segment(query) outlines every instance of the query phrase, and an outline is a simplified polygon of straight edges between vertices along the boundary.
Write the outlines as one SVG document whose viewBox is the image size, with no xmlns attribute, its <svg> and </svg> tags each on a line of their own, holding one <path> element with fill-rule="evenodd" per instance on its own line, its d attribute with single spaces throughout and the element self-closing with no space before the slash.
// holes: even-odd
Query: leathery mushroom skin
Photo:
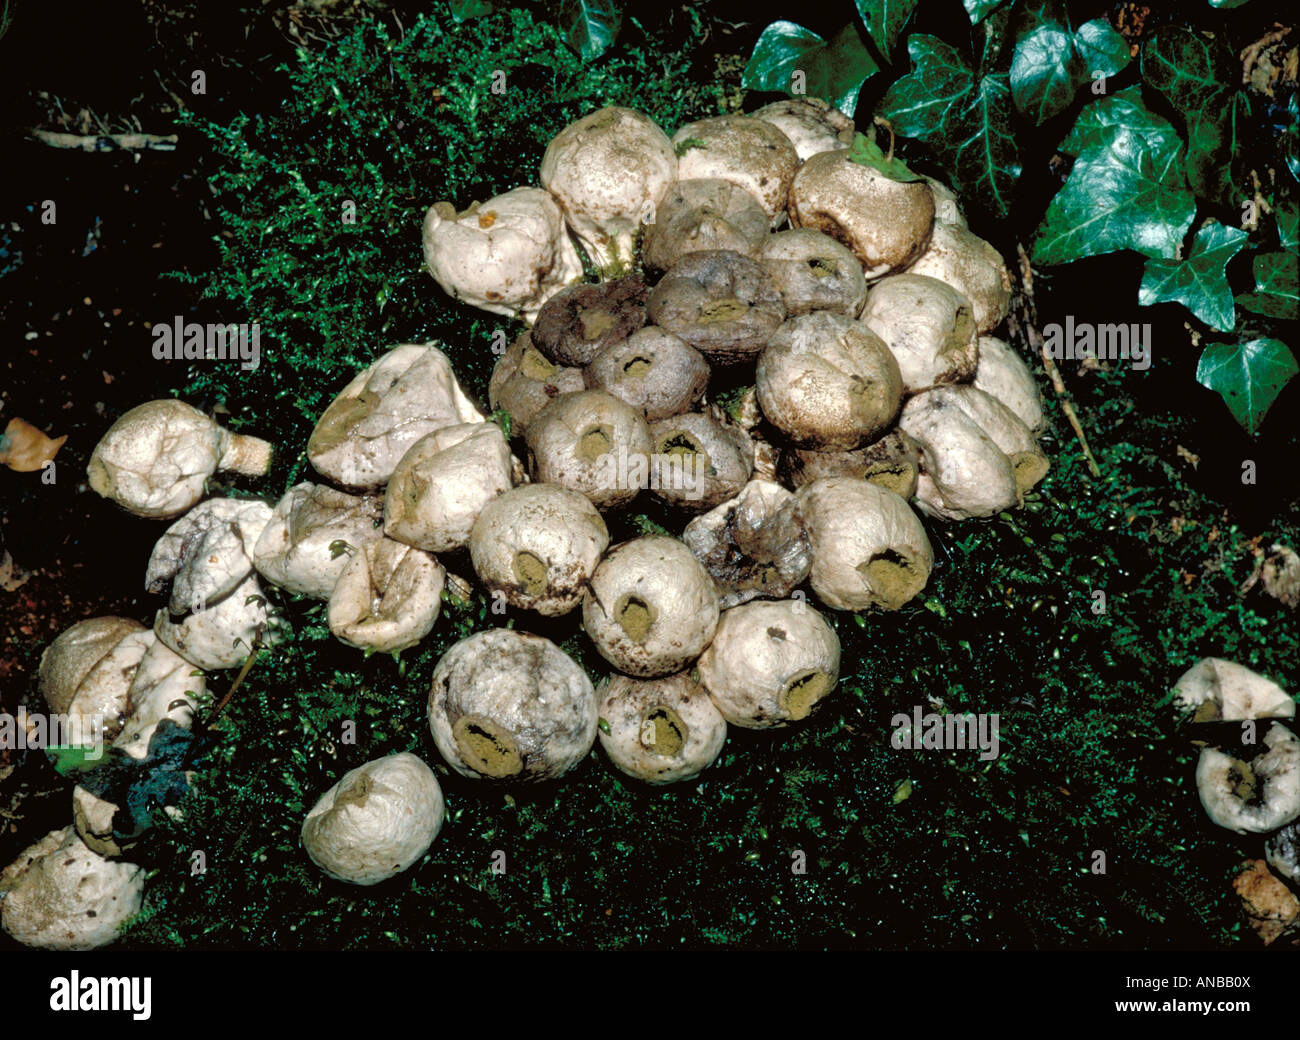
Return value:
<svg viewBox="0 0 1300 1040">
<path fill-rule="evenodd" d="M 771 123 L 740 114 L 730 114 L 703 119 L 681 127 L 672 138 L 673 146 L 683 149 L 678 161 L 679 180 L 708 178 L 730 181 L 748 192 L 759 202 L 773 229 L 783 222 L 791 184 L 801 163 L 796 148 L 787 136 Z"/>
<path fill-rule="evenodd" d="M 402 753 L 374 760 L 348 772 L 320 798 L 304 820 L 300 839 L 311 860 L 330 878 L 363 886 L 376 885 L 410 868 L 424 856 L 441 829 L 444 819 L 444 799 L 434 772 L 418 757 L 410 753 Z"/>
<path fill-rule="evenodd" d="M 117 737 L 130 710 L 130 688 L 134 673 L 153 641 L 153 634 L 135 620 L 106 615 L 78 622 L 61 633 L 43 652 L 38 669 L 38 688 L 52 713 L 68 716 L 68 723 L 77 742 L 88 744 Z"/>
<path fill-rule="evenodd" d="M 170 583 L 169 608 L 175 613 L 181 613 L 199 604 L 217 601 L 243 583 L 254 570 L 252 557 L 257 540 L 272 514 L 272 506 L 258 499 L 216 498 L 201 502 L 170 526 L 153 548 L 146 571 L 146 589 L 153 593 L 166 592 Z"/>
<path fill-rule="evenodd" d="M 604 349 L 584 371 L 585 386 L 612 394 L 642 412 L 649 422 L 690 411 L 702 398 L 710 378 L 710 369 L 703 356 L 675 335 L 657 326 L 646 326 L 625 339 Z"/>
<path fill-rule="evenodd" d="M 883 340 L 898 361 L 906 394 L 915 394 L 934 385 L 968 381 L 974 377 L 978 363 L 978 336 L 970 302 L 955 289 L 938 279 L 916 274 L 899 274 L 880 280 L 870 289 L 860 320 Z"/>
<path fill-rule="evenodd" d="M 642 240 L 642 261 L 649 270 L 662 272 L 672 268 L 686 253 L 709 250 L 730 250 L 746 256 L 755 256 L 769 235 L 770 219 L 753 194 L 729 180 L 701 178 L 678 181 L 669 191 L 652 224 L 648 224 Z"/>
<path fill-rule="evenodd" d="M 920 593 L 926 584 L 933 565 L 933 551 L 922 524 L 905 500 L 878 485 L 851 477 L 833 477 L 816 480 L 796 492 L 796 501 L 812 547 L 811 587 L 823 602 L 836 609 L 858 611 L 870 608 L 896 610 Z"/>
<path fill-rule="evenodd" d="M 531 332 L 532 344 L 555 364 L 576 367 L 586 366 L 604 349 L 625 339 L 645 324 L 648 287 L 638 276 L 629 276 L 597 284 L 580 284 L 569 287 L 554 295 L 541 310 Z"/>
<path fill-rule="evenodd" d="M 545 638 L 506 629 L 495 629 L 474 634 L 452 646 L 435 667 L 429 701 L 429 723 L 435 743 L 449 766 L 468 778 L 540 781 L 557 778 L 576 766 L 593 747 L 598 729 L 595 692 L 585 672 L 561 649 Z"/>
<path fill-rule="evenodd" d="M 929 246 L 907 269 L 909 273 L 931 276 L 950 285 L 970 301 L 977 329 L 980 334 L 988 334 L 1006 318 L 1009 308 L 1012 288 L 1010 276 L 1003 258 L 991 244 L 958 225 L 936 221 Z"/>
<path fill-rule="evenodd" d="M 685 672 L 657 679 L 636 679 L 614 673 L 596 688 L 599 717 L 605 723 L 597 736 L 611 762 L 625 775 L 654 786 L 692 780 L 715 761 L 726 741 L 727 724 L 703 687 Z"/>
<path fill-rule="evenodd" d="M 568 613 L 580 606 L 588 581 L 609 543 L 609 532 L 599 512 L 582 493 L 558 485 L 542 483 L 519 486 L 487 504 L 476 521 L 468 544 L 475 573 L 488 591 L 502 593 L 511 605 L 552 617 Z"/>
<path fill-rule="evenodd" d="M 850 249 L 814 228 L 794 228 L 767 236 L 759 254 L 760 261 L 779 289 L 788 319 L 815 311 L 828 311 L 854 319 L 860 314 L 867 296 L 867 283 L 860 264 Z"/>
<path fill-rule="evenodd" d="M 657 496 L 673 504 L 698 511 L 711 508 L 738 494 L 751 477 L 754 464 L 753 444 L 745 432 L 729 420 L 720 421 L 706 413 L 690 412 L 656 421 L 650 428 L 658 470 L 650 485 Z"/>
<path fill-rule="evenodd" d="M 1016 415 L 1036 437 L 1046 426 L 1040 391 L 1028 365 L 1002 340 L 987 335 L 978 337 L 978 361 L 973 382 L 974 386 L 996 398 Z"/>
<path fill-rule="evenodd" d="M 256 575 L 251 573 L 240 585 L 219 600 L 183 614 L 173 615 L 168 608 L 161 608 L 155 615 L 154 634 L 173 651 L 202 670 L 217 670 L 236 667 L 243 663 L 256 643 L 268 648 L 283 641 L 283 615 L 269 601 Z"/>
<path fill-rule="evenodd" d="M 936 224 L 943 223 L 963 228 L 967 228 L 967 220 L 961 209 L 958 197 L 949 186 L 930 176 L 924 176 L 926 182 L 930 187 L 935 201 L 935 218 Z"/>
<path fill-rule="evenodd" d="M 682 541 L 664 536 L 646 535 L 621 544 L 608 553 L 591 576 L 583 607 L 583 627 L 602 656 L 617 670 L 641 678 L 658 677 L 680 671 L 697 658 L 712 639 L 718 620 L 720 601 L 712 578 Z"/>
<path fill-rule="evenodd" d="M 112 500 L 132 514 L 148 518 L 171 518 L 185 512 L 204 498 L 206 481 L 216 472 L 232 472 L 247 476 L 262 476 L 269 470 L 273 452 L 268 441 L 227 431 L 196 408 L 176 399 L 150 401 L 130 409 L 114 422 L 92 451 L 87 468 L 88 483 L 96 493 Z"/>
<path fill-rule="evenodd" d="M 461 389 L 446 355 L 435 345 L 404 344 L 393 349 L 356 375 L 325 410 L 308 440 L 308 456 L 315 470 L 341 486 L 356 490 L 382 487 L 390 478 L 397 464 L 414 443 L 430 433 L 452 425 L 485 422 L 483 417 Z"/>
<path fill-rule="evenodd" d="M 556 291 L 582 278 L 581 262 L 566 233 L 564 215 L 555 198 L 538 187 L 519 187 L 459 212 L 450 202 L 440 201 L 428 209 L 423 222 L 422 238 L 425 263 L 432 277 L 448 295 L 487 312 L 533 321 L 541 307 Z"/>
<path fill-rule="evenodd" d="M 861 448 L 844 451 L 819 451 L 792 447 L 781 453 L 778 472 L 784 482 L 796 489 L 823 477 L 847 476 L 870 481 L 906 499 L 911 499 L 916 492 L 920 465 L 920 448 L 910 436 L 896 428 Z"/>
<path fill-rule="evenodd" d="M 1010 460 L 1017 487 L 1018 500 L 1047 474 L 1049 463 L 1031 431 L 1013 412 L 994 397 L 975 387 L 966 385 L 936 387 L 918 396 L 915 400 L 943 401 L 951 404 L 962 411 L 984 431 Z"/>
<path fill-rule="evenodd" d="M 384 538 L 361 547 L 350 559 L 330 594 L 327 617 L 331 632 L 343 642 L 359 649 L 392 653 L 417 645 L 432 630 L 440 612 L 442 591 L 445 583 L 445 570 L 432 555 L 392 539 Z"/>
<path fill-rule="evenodd" d="M 798 158 L 801 163 L 822 152 L 848 148 L 853 143 L 854 121 L 823 100 L 807 96 L 791 98 L 766 105 L 750 113 L 751 117 L 770 123 L 783 133 L 795 147 Z"/>
<path fill-rule="evenodd" d="M 1266 751 L 1246 761 L 1212 747 L 1202 748 L 1196 775 L 1198 792 L 1203 806 L 1212 821 L 1221 827 L 1241 833 L 1265 833 L 1285 827 L 1300 816 L 1300 740 L 1285 726 L 1274 721 L 1261 738 Z"/>
<path fill-rule="evenodd" d="M 598 390 L 587 390 L 558 397 L 531 422 L 525 438 L 533 481 L 558 484 L 582 492 L 599 508 L 622 506 L 636 497 L 648 476 L 648 456 L 653 448 L 649 427 L 642 413 L 612 395 Z"/>
<path fill-rule="evenodd" d="M 804 719 L 833 690 L 840 673 L 840 645 L 836 634 L 820 613 L 801 600 L 754 601 L 723 611 L 714 640 L 699 660 L 699 678 L 726 722 L 743 728 L 760 729 L 779 727 Z"/>
<path fill-rule="evenodd" d="M 1236 721 L 1293 718 L 1296 713 L 1296 701 L 1278 685 L 1246 667 L 1231 661 L 1218 658 L 1203 658 L 1183 674 L 1174 686 L 1176 706 L 1196 722 Z"/>
<path fill-rule="evenodd" d="M 593 262 L 600 267 L 605 277 L 617 277 L 630 269 L 634 254 L 634 236 L 641 225 L 653 219 L 668 190 L 678 176 L 678 162 L 671 140 L 648 116 L 627 108 L 613 106 L 594 111 L 566 127 L 548 144 L 540 166 L 540 182 L 558 201 L 565 219 Z"/>
<path fill-rule="evenodd" d="M 489 386 L 489 402 L 492 409 L 505 411 L 510 417 L 512 436 L 523 435 L 535 416 L 553 399 L 563 393 L 576 392 L 585 388 L 583 369 L 554 364 L 532 344 L 531 333 L 523 332 L 496 362 Z"/>
</svg>

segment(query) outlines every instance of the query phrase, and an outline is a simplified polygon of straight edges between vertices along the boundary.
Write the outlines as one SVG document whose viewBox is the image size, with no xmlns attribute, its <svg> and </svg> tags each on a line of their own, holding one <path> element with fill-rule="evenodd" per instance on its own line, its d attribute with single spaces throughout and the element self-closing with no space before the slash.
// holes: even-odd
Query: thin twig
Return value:
<svg viewBox="0 0 1300 1040">
<path fill-rule="evenodd" d="M 211 730 L 216 728 L 216 723 L 222 712 L 251 670 L 255 662 L 261 646 L 262 635 L 260 629 L 253 641 L 250 652 L 230 688 L 215 709 L 208 727 Z"/>
<path fill-rule="evenodd" d="M 177 135 L 160 135 L 137 133 L 79 135 L 32 129 L 31 134 L 35 139 L 51 147 L 92 152 L 156 150 L 161 151 L 174 151 L 178 140 Z"/>
<path fill-rule="evenodd" d="M 1283 27 L 1278 23 L 1274 23 L 1274 29 L 1245 48 L 1239 55 L 1243 65 L 1242 81 L 1243 85 L 1249 85 L 1251 78 L 1251 73 L 1263 50 L 1285 38 L 1291 31 L 1290 27 Z"/>
</svg>

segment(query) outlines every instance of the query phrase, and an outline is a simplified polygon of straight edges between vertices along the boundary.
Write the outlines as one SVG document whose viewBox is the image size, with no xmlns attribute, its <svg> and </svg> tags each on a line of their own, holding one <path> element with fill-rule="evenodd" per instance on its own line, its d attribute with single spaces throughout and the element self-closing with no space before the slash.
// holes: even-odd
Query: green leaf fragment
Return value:
<svg viewBox="0 0 1300 1040">
<path fill-rule="evenodd" d="M 1061 25 L 1044 25 L 1026 34 L 1017 42 L 1010 70 L 1010 84 L 1012 96 L 1018 109 L 1039 124 L 1065 110 L 1073 101 L 1077 88 L 1084 78 L 1084 66 L 1075 51 L 1071 34 Z"/>
<path fill-rule="evenodd" d="M 1293 320 L 1300 317 L 1300 259 L 1293 252 L 1275 252 L 1256 256 L 1253 263 L 1253 271 L 1256 285 L 1253 292 L 1239 295 L 1236 302 L 1246 309 L 1275 318 Z"/>
<path fill-rule="evenodd" d="M 1287 346 L 1277 339 L 1262 338 L 1243 343 L 1212 343 L 1207 345 L 1199 361 L 1196 376 L 1198 383 L 1220 394 L 1238 423 L 1252 435 L 1258 431 L 1267 412 L 1286 385 L 1299 371 L 1295 357 Z"/>
<path fill-rule="evenodd" d="M 1182 260 L 1147 259 L 1139 292 L 1139 304 L 1143 307 L 1165 302 L 1182 303 L 1202 322 L 1220 331 L 1231 331 L 1235 322 L 1235 309 L 1225 270 L 1227 264 L 1245 245 L 1249 235 L 1244 231 L 1214 223 L 1197 232 L 1187 258 Z"/>
<path fill-rule="evenodd" d="M 585 59 L 592 60 L 599 57 L 613 44 L 621 25 L 622 14 L 618 5 L 611 0 L 564 0 L 560 7 L 559 20 L 567 41 L 574 50 Z"/>
<path fill-rule="evenodd" d="M 1105 20 L 1100 18 L 1083 23 L 1074 34 L 1074 44 L 1089 79 L 1099 73 L 1108 77 L 1116 75 L 1128 65 L 1131 59 L 1129 42 Z"/>
<path fill-rule="evenodd" d="M 901 159 L 888 157 L 874 140 L 861 133 L 857 133 L 849 149 L 849 158 L 853 162 L 873 168 L 891 180 L 902 182 L 910 182 L 923 181 L 924 177 L 911 171 Z"/>
<path fill-rule="evenodd" d="M 878 67 L 867 50 L 855 25 L 848 24 L 829 42 L 819 35 L 792 22 L 778 21 L 767 26 L 761 34 L 742 76 L 742 85 L 748 89 L 792 93 L 796 73 L 803 73 L 803 93 L 824 99 L 851 117 L 854 113 L 863 82 L 878 71 Z"/>
<path fill-rule="evenodd" d="M 868 34 L 882 52 L 888 56 L 893 49 L 904 26 L 918 5 L 919 0 L 856 0 L 856 6 Z"/>
</svg>

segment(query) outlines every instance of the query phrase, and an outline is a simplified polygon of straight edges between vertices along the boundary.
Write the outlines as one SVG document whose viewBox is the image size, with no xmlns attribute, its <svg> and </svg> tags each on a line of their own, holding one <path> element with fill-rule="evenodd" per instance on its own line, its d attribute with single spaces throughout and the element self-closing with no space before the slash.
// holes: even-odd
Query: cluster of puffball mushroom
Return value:
<svg viewBox="0 0 1300 1040">
<path fill-rule="evenodd" d="M 968 230 L 953 193 L 939 182 L 853 160 L 851 121 L 821 101 L 797 99 L 683 126 L 672 139 L 640 112 L 606 107 L 568 126 L 545 149 L 539 187 L 520 187 L 463 211 L 439 201 L 423 221 L 425 263 L 448 295 L 528 326 L 497 361 L 488 392 L 495 423 L 465 393 L 438 345 L 401 344 L 358 373 L 321 415 L 306 448 L 320 481 L 294 485 L 275 505 L 252 497 L 204 498 L 214 472 L 262 476 L 272 464 L 268 442 L 229 432 L 183 401 L 152 401 L 123 414 L 94 449 L 87 471 L 91 488 L 137 516 L 172 520 L 147 563 L 146 588 L 166 598 L 150 629 L 123 617 L 85 620 L 57 637 L 42 657 L 39 688 L 53 711 L 104 719 L 101 738 L 140 758 L 162 718 L 189 727 L 208 671 L 232 668 L 284 637 L 284 622 L 265 585 L 326 602 L 330 632 L 351 647 L 393 653 L 420 643 L 436 625 L 445 590 L 471 590 L 437 555 L 466 551 L 483 593 L 545 618 L 573 614 L 613 672 L 598 685 L 553 641 L 512 629 L 483 630 L 451 646 L 434 669 L 427 718 L 438 753 L 457 774 L 485 781 L 544 781 L 567 773 L 599 742 L 619 771 L 653 785 L 693 779 L 717 759 L 729 725 L 770 729 L 806 719 L 839 681 L 837 633 L 799 587 L 835 611 L 898 610 L 926 587 L 934 555 L 916 509 L 941 521 L 991 516 L 1016 506 L 1046 471 L 1039 394 L 1026 364 L 993 333 L 1007 315 L 1011 282 L 999 253 Z M 77 787 L 72 825 L 31 847 L 0 878 L 0 924 L 22 943 L 73 948 L 102 946 L 141 905 L 143 871 L 123 861 L 112 805 Z M 306 853 L 330 877 L 368 886 L 421 860 L 443 824 L 443 797 L 433 770 L 407 752 L 370 762 L 344 775 L 310 812 L 301 831 Z M 611 546 L 606 518 L 649 490 L 687 518 L 681 537 L 646 535 Z M 715 368 L 746 388 L 724 409 L 709 389 Z M 575 238 L 604 279 L 584 284 Z"/>
</svg>

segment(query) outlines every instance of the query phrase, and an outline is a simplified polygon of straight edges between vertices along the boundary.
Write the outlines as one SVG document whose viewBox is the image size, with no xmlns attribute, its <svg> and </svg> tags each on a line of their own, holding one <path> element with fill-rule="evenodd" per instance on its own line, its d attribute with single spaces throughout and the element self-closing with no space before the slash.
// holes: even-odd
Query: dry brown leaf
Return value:
<svg viewBox="0 0 1300 1040">
<path fill-rule="evenodd" d="M 1267 946 L 1279 938 L 1300 928 L 1300 902 L 1287 886 L 1270 872 L 1265 860 L 1254 860 L 1249 862 L 1233 882 L 1233 887 L 1241 899 L 1251 927 Z"/>
<path fill-rule="evenodd" d="M 40 430 L 20 418 L 16 417 L 10 420 L 0 441 L 0 463 L 17 472 L 29 472 L 41 470 L 45 464 L 53 459 L 68 437 L 49 438 Z"/>
</svg>

